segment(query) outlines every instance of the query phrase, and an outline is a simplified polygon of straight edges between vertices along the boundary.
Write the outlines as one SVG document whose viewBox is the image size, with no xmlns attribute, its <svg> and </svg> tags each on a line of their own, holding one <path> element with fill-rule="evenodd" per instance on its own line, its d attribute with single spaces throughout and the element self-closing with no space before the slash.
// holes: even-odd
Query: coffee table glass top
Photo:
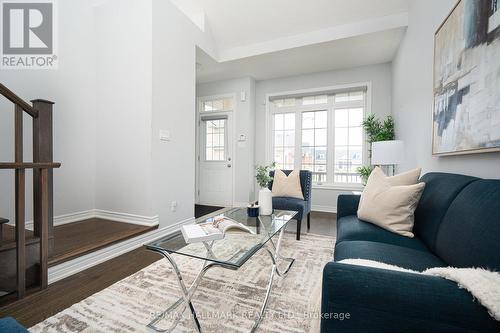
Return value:
<svg viewBox="0 0 500 333">
<path fill-rule="evenodd" d="M 175 233 L 162 238 L 146 245 L 148 249 L 159 252 L 165 251 L 169 253 L 174 253 L 209 261 L 214 262 L 226 267 L 236 269 L 240 267 L 255 253 L 260 249 L 277 233 L 288 224 L 291 219 L 296 215 L 297 211 L 292 211 L 274 210 L 273 214 L 268 216 L 248 217 L 246 208 L 233 208 L 215 216 L 224 216 L 232 219 L 250 228 L 253 233 L 234 229 L 227 230 L 224 239 L 212 242 L 202 243 L 203 242 L 187 244 L 181 232 Z M 196 223 L 202 223 L 207 221 L 206 217 L 196 220 Z"/>
</svg>

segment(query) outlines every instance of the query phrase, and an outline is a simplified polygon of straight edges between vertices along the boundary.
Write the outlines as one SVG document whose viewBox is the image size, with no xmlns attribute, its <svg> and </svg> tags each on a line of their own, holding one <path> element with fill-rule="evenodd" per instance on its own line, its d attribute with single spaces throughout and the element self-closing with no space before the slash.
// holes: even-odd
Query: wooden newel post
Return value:
<svg viewBox="0 0 500 333">
<path fill-rule="evenodd" d="M 24 297 L 26 288 L 26 251 L 25 228 L 25 169 L 15 169 L 15 206 L 16 254 L 16 273 L 17 279 L 16 283 L 17 289 L 17 295 L 19 299 Z M 23 110 L 17 106 L 15 108 L 15 163 L 23 163 Z"/>
<path fill-rule="evenodd" d="M 38 117 L 33 118 L 33 162 L 53 162 L 53 108 L 54 102 L 40 99 L 32 100 L 33 106 L 38 112 Z M 46 181 L 47 191 L 46 196 L 46 207 L 42 207 L 43 202 L 42 173 L 41 169 L 33 169 L 33 193 L 34 199 L 33 204 L 34 226 L 34 235 L 40 238 L 43 234 L 42 225 L 44 210 L 48 216 L 47 220 L 48 228 L 45 232 L 48 232 L 48 253 L 52 253 L 54 240 L 53 235 L 53 170 L 49 168 Z"/>
</svg>

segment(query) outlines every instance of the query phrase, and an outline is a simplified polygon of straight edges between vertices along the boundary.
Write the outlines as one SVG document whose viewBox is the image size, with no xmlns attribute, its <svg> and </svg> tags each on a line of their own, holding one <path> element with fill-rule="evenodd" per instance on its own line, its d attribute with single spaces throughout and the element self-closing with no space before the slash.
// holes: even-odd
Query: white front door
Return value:
<svg viewBox="0 0 500 333">
<path fill-rule="evenodd" d="M 219 113 L 206 116 L 201 114 L 199 124 L 199 156 L 198 203 L 206 205 L 226 206 L 227 207 L 232 206 L 233 190 L 233 179 L 231 147 L 231 135 L 232 131 L 231 117 L 231 113 Z"/>
</svg>

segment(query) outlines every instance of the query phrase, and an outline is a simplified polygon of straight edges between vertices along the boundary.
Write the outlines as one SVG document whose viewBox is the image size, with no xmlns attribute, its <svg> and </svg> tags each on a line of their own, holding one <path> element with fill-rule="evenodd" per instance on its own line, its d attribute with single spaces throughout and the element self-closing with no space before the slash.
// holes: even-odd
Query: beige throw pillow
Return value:
<svg viewBox="0 0 500 333">
<path fill-rule="evenodd" d="M 392 186 L 411 185 L 417 184 L 419 180 L 421 173 L 421 168 L 419 168 L 412 170 L 393 176 L 386 176 L 380 167 L 376 167 L 374 171 L 376 170 L 377 173 L 382 176 L 386 177 L 386 179 Z"/>
<path fill-rule="evenodd" d="M 290 197 L 295 198 L 304 199 L 301 187 L 300 180 L 300 170 L 293 170 L 288 176 L 281 170 L 277 169 L 275 171 L 272 189 L 272 194 L 276 197 Z"/>
<path fill-rule="evenodd" d="M 373 176 L 384 177 L 389 182 L 391 186 L 412 185 L 417 184 L 420 177 L 421 172 L 421 168 L 414 169 L 394 176 L 386 176 L 380 167 L 375 167 L 370 176 L 375 175 Z M 360 200 L 360 207 L 363 200 L 364 196 L 362 192 Z"/>
<path fill-rule="evenodd" d="M 417 183 L 420 173 L 420 169 L 415 170 L 392 177 L 387 177 L 380 168 L 376 167 L 373 171 L 368 180 L 362 195 L 358 209 L 358 218 L 365 221 L 375 224 L 385 229 L 398 234 L 409 237 L 414 237 L 412 231 L 414 223 L 414 212 L 417 206 L 426 183 Z"/>
</svg>

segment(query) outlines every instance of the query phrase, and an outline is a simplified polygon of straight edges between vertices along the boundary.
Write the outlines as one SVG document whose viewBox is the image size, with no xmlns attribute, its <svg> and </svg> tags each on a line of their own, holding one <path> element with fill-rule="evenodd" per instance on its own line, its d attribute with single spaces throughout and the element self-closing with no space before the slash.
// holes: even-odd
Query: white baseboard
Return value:
<svg viewBox="0 0 500 333">
<path fill-rule="evenodd" d="M 94 217 L 109 220 L 133 224 L 148 226 L 154 226 L 159 224 L 159 217 L 158 215 L 147 217 L 149 216 L 144 216 L 132 214 L 116 212 L 109 211 L 97 209 L 94 209 Z"/>
<path fill-rule="evenodd" d="M 144 216 L 132 214 L 95 209 L 94 209 L 84 211 L 60 215 L 54 217 L 54 226 L 57 226 L 80 221 L 92 218 L 98 218 L 115 221 L 146 226 L 155 226 L 159 224 L 159 215 L 151 216 Z M 33 230 L 33 220 L 26 221 L 26 229 Z M 9 225 L 15 225 L 15 222 L 10 222 Z"/>
<path fill-rule="evenodd" d="M 49 268 L 48 272 L 50 284 L 70 276 L 128 252 L 138 248 L 145 244 L 178 231 L 182 225 L 189 224 L 194 222 L 194 217 L 179 222 L 169 226 L 154 230 L 131 239 L 118 243 L 80 257 Z"/>
<path fill-rule="evenodd" d="M 335 206 L 328 206 L 316 205 L 312 205 L 312 206 L 311 210 L 316 212 L 320 212 L 337 213 L 337 207 Z"/>
<path fill-rule="evenodd" d="M 56 216 L 54 218 L 54 224 L 55 226 L 60 225 L 62 225 L 79 221 L 92 218 L 96 216 L 95 215 L 94 210 L 86 210 L 88 211 L 84 211 L 67 214 Z M 28 223 L 32 226 L 33 225 L 33 221 L 29 221 Z"/>
<path fill-rule="evenodd" d="M 248 206 L 248 202 L 235 202 L 234 204 L 233 202 L 233 207 L 237 208 L 238 207 L 246 207 Z"/>
</svg>

